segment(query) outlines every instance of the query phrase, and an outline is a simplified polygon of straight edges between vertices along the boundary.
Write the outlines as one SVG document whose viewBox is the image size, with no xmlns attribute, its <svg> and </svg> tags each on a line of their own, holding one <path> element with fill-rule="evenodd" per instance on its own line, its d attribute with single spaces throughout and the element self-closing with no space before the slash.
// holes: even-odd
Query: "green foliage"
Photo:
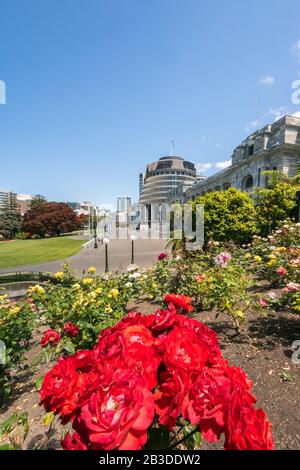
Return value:
<svg viewBox="0 0 300 470">
<path fill-rule="evenodd" d="M 293 217 L 293 211 L 296 206 L 296 200 L 297 186 L 278 175 L 278 171 L 271 175 L 267 188 L 258 188 L 255 192 L 254 196 L 256 205 L 256 209 L 257 223 L 260 235 L 264 236 L 268 235 L 287 219 Z"/>
<path fill-rule="evenodd" d="M 32 209 L 39 205 L 39 204 L 47 202 L 47 199 L 43 196 L 40 194 L 36 194 L 32 199 L 30 203 L 30 209 Z"/>
<path fill-rule="evenodd" d="M 71 322 L 80 329 L 78 335 L 72 338 L 64 337 L 56 348 L 49 348 L 50 354 L 61 352 L 73 355 L 74 349 L 90 347 L 94 344 L 101 329 L 114 325 L 119 320 L 126 314 L 126 305 L 129 299 L 129 291 L 124 285 L 124 279 L 122 275 L 118 276 L 111 276 L 106 279 L 100 277 L 93 273 L 90 273 L 80 281 L 71 283 L 69 278 L 67 284 L 63 278 L 69 276 L 69 272 L 61 272 L 54 274 L 57 284 L 48 286 L 45 293 L 35 295 L 36 304 L 43 314 L 45 320 L 45 324 L 61 333 L 65 324 Z"/>
<path fill-rule="evenodd" d="M 206 241 L 211 239 L 222 242 L 228 241 L 232 241 L 240 244 L 247 243 L 256 231 L 256 221 L 254 204 L 250 196 L 246 193 L 233 188 L 230 188 L 222 192 L 212 192 L 198 198 L 193 204 L 204 204 L 204 223 L 205 237 Z"/>
<path fill-rule="evenodd" d="M 252 245 L 245 255 L 250 263 L 251 271 L 258 279 L 266 279 L 273 287 L 283 287 L 289 282 L 300 283 L 300 272 L 299 268 L 300 260 L 300 224 L 286 223 L 271 234 L 268 238 L 264 238 L 257 236 L 254 237 Z M 283 273 L 279 272 L 284 268 Z"/>
<path fill-rule="evenodd" d="M 193 301 L 193 305 L 198 312 L 202 311 L 215 309 L 218 315 L 222 313 L 228 314 L 236 327 L 243 321 L 245 311 L 250 307 L 250 298 L 247 292 L 251 284 L 250 278 L 245 270 L 240 264 L 239 251 L 236 257 L 234 253 L 231 260 L 226 267 L 217 266 L 214 257 L 221 251 L 220 247 L 214 246 L 214 248 L 208 251 L 195 253 L 183 258 L 177 257 L 174 259 L 166 259 L 159 261 L 135 282 L 140 286 L 137 290 L 137 298 L 144 294 L 148 300 L 152 300 L 161 301 L 166 293 L 175 293 L 190 296 Z"/>
<path fill-rule="evenodd" d="M 8 439 L 10 443 L 6 443 L 0 446 L 0 450 L 22 450 L 22 445 L 26 438 L 29 432 L 29 428 L 28 413 L 26 412 L 19 413 L 21 414 L 15 413 L 6 420 L 0 424 L 0 438 Z"/>
<path fill-rule="evenodd" d="M 4 295 L 0 295 L 0 339 L 5 345 L 5 351 L 0 362 L 0 407 L 5 397 L 11 392 L 11 387 L 9 381 L 12 370 L 17 368 L 24 359 L 24 354 L 28 349 L 31 336 L 36 324 L 36 315 L 34 307 L 31 303 L 24 300 L 17 303 L 11 301 Z"/>
<path fill-rule="evenodd" d="M 8 204 L 3 207 L 0 213 L 0 232 L 4 237 L 9 239 L 14 237 L 16 233 L 20 231 L 22 221 L 21 214 L 16 211 L 17 210 Z"/>
</svg>

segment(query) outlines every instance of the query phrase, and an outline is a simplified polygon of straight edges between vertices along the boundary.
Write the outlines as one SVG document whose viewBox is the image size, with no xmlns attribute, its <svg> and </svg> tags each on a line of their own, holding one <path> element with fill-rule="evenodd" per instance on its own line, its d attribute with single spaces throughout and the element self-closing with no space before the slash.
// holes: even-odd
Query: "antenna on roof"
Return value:
<svg viewBox="0 0 300 470">
<path fill-rule="evenodd" d="M 174 142 L 175 141 L 171 140 L 171 145 L 170 156 L 173 156 L 174 152 Z"/>
</svg>

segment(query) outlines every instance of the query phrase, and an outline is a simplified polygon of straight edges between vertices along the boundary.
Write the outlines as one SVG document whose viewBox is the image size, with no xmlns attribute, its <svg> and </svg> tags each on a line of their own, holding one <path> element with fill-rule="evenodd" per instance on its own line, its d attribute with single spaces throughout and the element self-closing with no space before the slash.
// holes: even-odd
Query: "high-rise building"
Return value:
<svg viewBox="0 0 300 470">
<path fill-rule="evenodd" d="M 131 198 L 129 197 L 118 197 L 117 202 L 117 212 L 128 212 L 130 208 L 131 204 Z"/>
<path fill-rule="evenodd" d="M 144 175 L 143 173 L 139 173 L 139 197 L 141 194 L 143 189 L 144 183 Z"/>
<path fill-rule="evenodd" d="M 11 191 L 3 189 L 0 189 L 0 211 L 3 210 L 4 207 L 8 207 L 13 210 L 17 209 L 17 194 Z"/>
</svg>

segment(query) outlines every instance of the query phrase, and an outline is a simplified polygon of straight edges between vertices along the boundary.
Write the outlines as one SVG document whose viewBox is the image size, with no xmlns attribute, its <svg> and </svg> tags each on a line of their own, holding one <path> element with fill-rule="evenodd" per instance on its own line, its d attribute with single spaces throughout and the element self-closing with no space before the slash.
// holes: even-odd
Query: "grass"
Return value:
<svg viewBox="0 0 300 470">
<path fill-rule="evenodd" d="M 15 240 L 7 242 L 0 242 L 0 269 L 5 268 L 42 263 L 55 260 L 64 259 L 77 253 L 84 242 L 83 240 L 78 240 L 66 237 L 56 237 L 54 238 L 31 240 Z"/>
</svg>

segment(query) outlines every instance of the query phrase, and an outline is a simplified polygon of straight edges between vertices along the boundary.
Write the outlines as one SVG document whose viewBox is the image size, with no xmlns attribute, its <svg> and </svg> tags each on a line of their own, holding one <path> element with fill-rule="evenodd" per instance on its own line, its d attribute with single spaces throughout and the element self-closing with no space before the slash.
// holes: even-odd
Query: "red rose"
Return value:
<svg viewBox="0 0 300 470">
<path fill-rule="evenodd" d="M 154 395 L 155 401 L 155 410 L 159 417 L 159 423 L 166 426 L 168 429 L 172 429 L 176 424 L 177 419 L 181 411 L 182 401 L 189 387 L 190 381 L 187 372 L 183 370 L 169 370 L 161 373 L 160 376 L 160 385 Z"/>
<path fill-rule="evenodd" d="M 168 255 L 165 253 L 160 253 L 158 256 L 158 260 L 165 260 L 163 259 L 168 258 Z"/>
<path fill-rule="evenodd" d="M 88 448 L 87 444 L 81 440 L 81 438 L 80 434 L 76 432 L 71 435 L 72 434 L 68 431 L 64 438 L 61 442 L 61 445 L 64 450 L 87 450 Z"/>
<path fill-rule="evenodd" d="M 49 343 L 52 346 L 54 346 L 58 344 L 60 340 L 61 336 L 57 331 L 50 329 L 48 329 L 44 334 L 41 340 L 41 345 L 42 347 L 46 347 Z"/>
<path fill-rule="evenodd" d="M 169 308 L 173 306 L 177 307 L 177 309 L 182 310 L 186 312 L 190 312 L 193 311 L 193 307 L 191 305 L 192 300 L 190 297 L 182 295 L 172 294 L 168 294 L 164 296 L 164 301 L 168 304 Z"/>
<path fill-rule="evenodd" d="M 123 335 L 125 339 L 125 342 L 128 347 L 132 346 L 135 343 L 139 343 L 145 346 L 152 346 L 154 342 L 154 339 L 152 335 L 151 331 L 142 325 L 133 325 L 125 328 L 122 332 Z"/>
<path fill-rule="evenodd" d="M 287 270 L 283 267 L 281 267 L 283 266 L 279 267 L 276 269 L 276 273 L 280 276 L 285 276 L 287 274 Z"/>
<path fill-rule="evenodd" d="M 149 328 L 153 331 L 151 332 L 160 332 L 168 329 L 174 325 L 176 320 L 177 314 L 176 310 L 174 309 L 163 310 L 159 309 L 153 314 L 148 316 L 152 321 L 150 326 L 149 324 Z"/>
<path fill-rule="evenodd" d="M 100 373 L 92 360 L 93 356 L 91 351 L 81 350 L 73 356 L 65 358 L 60 358 L 58 362 L 46 375 L 43 381 L 41 392 L 41 401 L 44 405 L 47 411 L 59 412 L 64 419 L 68 419 L 79 408 L 85 404 L 95 390 L 99 387 L 100 383 L 104 383 L 104 375 Z"/>
<path fill-rule="evenodd" d="M 147 440 L 147 431 L 153 420 L 154 416 L 154 407 L 153 396 L 147 389 L 139 374 L 128 370 L 122 370 L 116 372 L 113 377 L 111 385 L 104 389 L 100 387 L 97 392 L 92 395 L 89 401 L 83 408 L 76 427 L 80 429 L 79 433 L 88 436 L 92 449 L 101 450 L 119 449 L 124 450 L 137 450 L 142 448 L 145 444 Z"/>
<path fill-rule="evenodd" d="M 187 328 L 193 330 L 196 334 L 198 340 L 206 346 L 208 355 L 207 362 L 208 365 L 216 366 L 219 363 L 223 361 L 221 351 L 219 346 L 217 334 L 216 335 L 215 331 L 208 327 L 203 323 L 197 320 L 188 318 L 184 315 L 177 315 L 176 321 L 176 325 L 180 327 Z"/>
<path fill-rule="evenodd" d="M 146 347 L 139 343 L 135 343 L 131 348 L 127 350 L 124 361 L 123 367 L 127 367 L 128 369 L 137 371 L 141 376 L 143 378 L 148 389 L 151 390 L 156 387 L 158 383 L 158 379 L 157 374 L 158 368 L 161 362 L 161 355 L 156 348 L 152 347 Z"/>
<path fill-rule="evenodd" d="M 69 322 L 65 324 L 63 329 L 65 333 L 72 337 L 74 337 L 78 335 L 79 331 L 79 327 L 74 325 L 72 322 Z"/>
<path fill-rule="evenodd" d="M 224 448 L 227 450 L 270 450 L 274 449 L 274 444 L 271 429 L 271 425 L 267 420 L 265 413 L 262 409 L 255 410 L 251 402 L 249 403 L 249 396 L 241 389 L 236 389 L 230 398 L 225 423 L 225 441 Z"/>
<path fill-rule="evenodd" d="M 74 362 L 72 357 L 65 358 L 67 359 L 60 358 L 58 362 L 45 376 L 42 384 L 41 393 L 41 401 L 44 405 L 46 411 L 60 412 L 62 416 L 71 414 L 76 407 L 75 404 L 76 398 L 75 394 L 77 382 L 79 377 L 79 374 L 74 366 Z"/>
<path fill-rule="evenodd" d="M 208 350 L 204 343 L 199 340 L 195 331 L 185 328 L 174 327 L 168 335 L 165 341 L 165 350 L 164 359 L 167 366 L 171 368 L 187 370 L 188 371 L 201 371 L 205 365 L 208 357 Z"/>
<path fill-rule="evenodd" d="M 124 362 L 125 350 L 125 340 L 123 335 L 121 331 L 112 331 L 108 328 L 102 335 L 98 341 L 94 348 L 94 356 L 96 363 L 97 367 L 99 366 L 102 371 L 104 367 L 107 371 L 111 370 L 115 370 L 122 367 Z"/>
<path fill-rule="evenodd" d="M 201 432 L 206 440 L 213 442 L 217 441 L 224 430 L 225 420 L 225 414 L 228 400 L 231 390 L 231 382 L 230 378 L 225 376 L 222 370 L 210 368 L 205 368 L 194 383 L 189 390 L 182 403 L 182 414 L 184 418 L 188 420 L 194 425 L 198 424 Z"/>
</svg>

